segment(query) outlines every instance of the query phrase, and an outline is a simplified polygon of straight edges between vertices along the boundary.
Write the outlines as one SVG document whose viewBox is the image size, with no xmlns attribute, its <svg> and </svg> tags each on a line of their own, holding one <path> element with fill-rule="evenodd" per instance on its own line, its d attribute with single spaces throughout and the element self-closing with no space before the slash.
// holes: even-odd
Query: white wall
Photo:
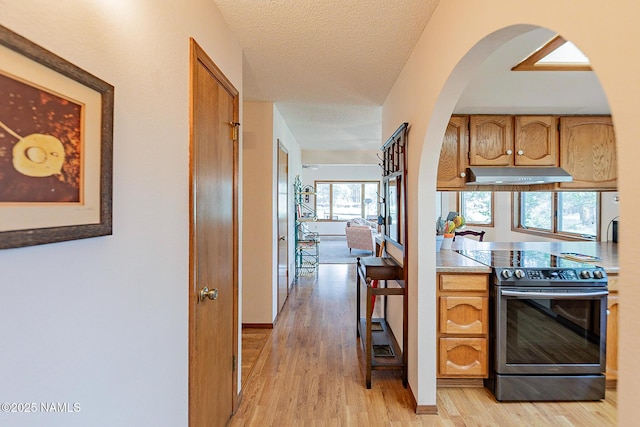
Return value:
<svg viewBox="0 0 640 427">
<path fill-rule="evenodd" d="M 289 235 L 293 237 L 293 181 L 300 172 L 300 149 L 276 106 L 269 102 L 246 102 L 244 105 L 245 121 L 243 125 L 244 183 L 244 235 L 243 246 L 245 259 L 250 260 L 242 266 L 244 276 L 242 324 L 272 324 L 277 316 L 278 289 L 277 250 L 278 215 L 277 210 L 278 140 L 288 154 L 288 189 Z M 288 240 L 289 268 L 289 283 L 295 278 L 294 238 Z"/>
<path fill-rule="evenodd" d="M 531 234 L 515 232 L 512 231 L 512 192 L 494 192 L 494 201 L 493 214 L 494 224 L 490 226 L 474 225 L 469 225 L 467 229 L 481 230 L 485 231 L 484 241 L 505 242 L 522 242 L 526 241 L 533 242 L 555 241 L 560 240 Z M 611 240 L 612 232 L 610 222 L 619 215 L 619 205 L 616 199 L 619 193 L 615 192 L 601 192 L 600 195 L 601 200 L 600 205 L 600 241 L 606 242 Z M 439 207 L 435 217 L 445 215 L 450 211 L 457 211 L 459 208 L 457 201 L 459 192 L 438 192 Z"/>
<path fill-rule="evenodd" d="M 318 170 L 303 169 L 301 177 L 304 185 L 309 185 L 314 186 L 316 181 L 380 181 L 380 187 L 382 192 L 382 174 L 381 167 L 376 164 L 351 164 L 347 165 L 325 164 L 319 164 Z M 314 231 L 326 236 L 345 236 L 346 221 L 320 221 L 308 223 L 310 231 Z"/>
<path fill-rule="evenodd" d="M 618 145 L 618 166 L 621 222 L 626 217 L 633 218 L 640 205 L 640 188 L 633 182 L 639 153 L 635 140 L 637 116 L 635 101 L 640 95 L 640 57 L 627 55 L 619 41 L 640 39 L 640 29 L 635 18 L 640 15 L 640 5 L 622 0 L 609 1 L 606 5 L 597 0 L 583 0 L 577 8 L 574 2 L 539 0 L 535 2 L 514 2 L 506 0 L 489 0 L 482 2 L 452 0 L 440 3 L 385 102 L 383 109 L 383 134 L 387 134 L 404 121 L 412 124 L 412 138 L 409 148 L 409 218 L 410 242 L 418 242 L 409 252 L 409 382 L 419 405 L 435 405 L 435 254 L 432 248 L 433 227 L 430 221 L 424 225 L 418 218 L 435 218 L 435 189 L 437 161 L 446 125 L 459 97 L 473 73 L 493 51 L 510 39 L 528 30 L 522 23 L 542 26 L 558 32 L 578 45 L 590 59 L 608 98 L 615 126 Z M 632 425 L 640 416 L 640 408 L 634 401 L 640 390 L 640 378 L 635 361 L 640 357 L 640 345 L 634 325 L 640 324 L 640 310 L 624 310 L 640 303 L 640 288 L 624 285 L 627 279 L 640 275 L 638 231 L 628 226 L 620 243 L 621 291 L 620 330 L 619 421 L 621 425 Z"/>
<path fill-rule="evenodd" d="M 288 201 L 289 213 L 288 218 L 289 228 L 288 233 L 289 237 L 288 242 L 288 248 L 289 280 L 290 284 L 295 278 L 295 260 L 294 256 L 295 242 L 294 235 L 295 219 L 293 215 L 295 198 L 294 195 L 294 181 L 297 176 L 302 176 L 301 155 L 301 150 L 297 142 L 283 118 L 278 108 L 274 104 L 274 110 L 273 114 L 274 118 L 273 131 L 276 150 L 278 139 L 285 148 L 288 154 L 288 182 L 289 194 Z M 275 232 L 277 232 L 277 223 L 275 227 Z"/>
<path fill-rule="evenodd" d="M 277 254 L 274 247 L 274 235 L 277 231 L 277 197 L 274 197 L 274 178 L 278 171 L 273 169 L 277 161 L 277 151 L 274 152 L 273 133 L 273 104 L 265 102 L 244 102 L 244 120 L 242 124 L 243 144 L 243 238 L 242 245 L 244 258 L 251 261 L 241 265 L 244 277 L 242 296 L 243 304 L 242 323 L 267 324 L 272 323 L 274 318 L 274 297 L 273 293 L 274 283 L 277 283 L 277 272 L 273 261 Z"/>
<path fill-rule="evenodd" d="M 374 165 L 380 163 L 381 161 L 379 157 L 381 151 L 368 151 L 332 150 L 334 151 L 326 150 L 322 151 L 314 150 L 302 150 L 302 162 L 306 165 L 310 164 L 327 165 L 341 165 L 345 166 L 354 165 Z"/>
<path fill-rule="evenodd" d="M 242 88 L 242 51 L 211 1 L 185 0 L 177 7 L 175 2 L 151 0 L 124 1 L 2 0 L 0 23 L 115 86 L 115 115 L 113 189 L 114 236 L 0 251 L 0 394 L 2 402 L 79 402 L 81 410 L 77 413 L 41 413 L 21 414 L 0 412 L 0 426 L 187 426 L 188 397 L 189 161 L 189 37 L 193 36 L 240 92 Z"/>
</svg>

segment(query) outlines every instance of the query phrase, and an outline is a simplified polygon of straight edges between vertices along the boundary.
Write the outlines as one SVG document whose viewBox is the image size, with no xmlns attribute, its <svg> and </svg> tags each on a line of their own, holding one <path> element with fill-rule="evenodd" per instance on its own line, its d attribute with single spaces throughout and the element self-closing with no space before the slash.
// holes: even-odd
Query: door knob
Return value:
<svg viewBox="0 0 640 427">
<path fill-rule="evenodd" d="M 211 300 L 216 300 L 219 292 L 217 288 L 215 289 L 210 290 L 206 287 L 205 287 L 199 291 L 199 301 L 204 301 L 207 297 Z"/>
<path fill-rule="evenodd" d="M 281 241 L 285 241 L 285 236 L 283 235 L 284 236 L 280 236 L 279 239 Z"/>
</svg>

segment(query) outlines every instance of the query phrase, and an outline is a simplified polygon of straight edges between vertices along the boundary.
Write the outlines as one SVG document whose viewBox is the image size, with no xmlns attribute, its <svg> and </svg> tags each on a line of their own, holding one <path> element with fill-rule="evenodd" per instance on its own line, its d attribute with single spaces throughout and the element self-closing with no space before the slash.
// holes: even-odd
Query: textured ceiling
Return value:
<svg viewBox="0 0 640 427">
<path fill-rule="evenodd" d="M 377 150 L 388 135 L 381 135 L 381 106 L 409 56 L 439 0 L 214 0 L 244 51 L 243 100 L 274 102 L 303 150 Z M 491 55 L 478 70 L 465 89 L 454 111 L 463 114 L 479 113 L 494 114 L 606 114 L 609 110 L 605 95 L 594 72 L 511 72 L 510 68 L 554 36 L 550 30 L 536 29 L 510 41 Z"/>
<path fill-rule="evenodd" d="M 244 101 L 269 101 L 275 103 L 302 149 L 329 150 L 350 150 L 377 149 L 381 144 L 381 106 L 405 63 L 439 0 L 361 0 L 355 1 L 333 0 L 214 0 L 244 50 Z"/>
</svg>

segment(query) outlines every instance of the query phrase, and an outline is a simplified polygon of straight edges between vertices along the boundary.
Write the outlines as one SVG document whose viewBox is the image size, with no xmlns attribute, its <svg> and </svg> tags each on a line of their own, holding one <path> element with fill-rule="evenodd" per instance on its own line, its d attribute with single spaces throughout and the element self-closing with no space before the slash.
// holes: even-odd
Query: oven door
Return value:
<svg viewBox="0 0 640 427">
<path fill-rule="evenodd" d="M 569 375 L 578 374 L 599 374 L 605 371 L 605 355 L 607 300 L 608 290 L 601 288 L 524 288 L 496 287 L 495 332 L 495 371 L 499 374 L 540 374 L 544 375 L 559 374 Z"/>
</svg>

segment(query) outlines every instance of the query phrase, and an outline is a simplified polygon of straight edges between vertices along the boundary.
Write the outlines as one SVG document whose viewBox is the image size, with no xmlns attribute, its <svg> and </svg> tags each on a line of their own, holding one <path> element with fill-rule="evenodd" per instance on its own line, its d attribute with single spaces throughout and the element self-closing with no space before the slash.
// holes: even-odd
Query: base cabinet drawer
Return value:
<svg viewBox="0 0 640 427">
<path fill-rule="evenodd" d="M 463 296 L 441 295 L 440 300 L 439 314 L 440 318 L 440 334 L 488 334 L 488 298 L 483 296 Z"/>
<path fill-rule="evenodd" d="M 442 377 L 479 377 L 483 378 L 488 376 L 487 349 L 488 344 L 486 338 L 441 338 L 439 344 L 439 361 L 438 374 Z"/>
<path fill-rule="evenodd" d="M 440 291 L 469 291 L 488 292 L 489 276 L 485 274 L 440 274 L 439 279 Z"/>
</svg>

